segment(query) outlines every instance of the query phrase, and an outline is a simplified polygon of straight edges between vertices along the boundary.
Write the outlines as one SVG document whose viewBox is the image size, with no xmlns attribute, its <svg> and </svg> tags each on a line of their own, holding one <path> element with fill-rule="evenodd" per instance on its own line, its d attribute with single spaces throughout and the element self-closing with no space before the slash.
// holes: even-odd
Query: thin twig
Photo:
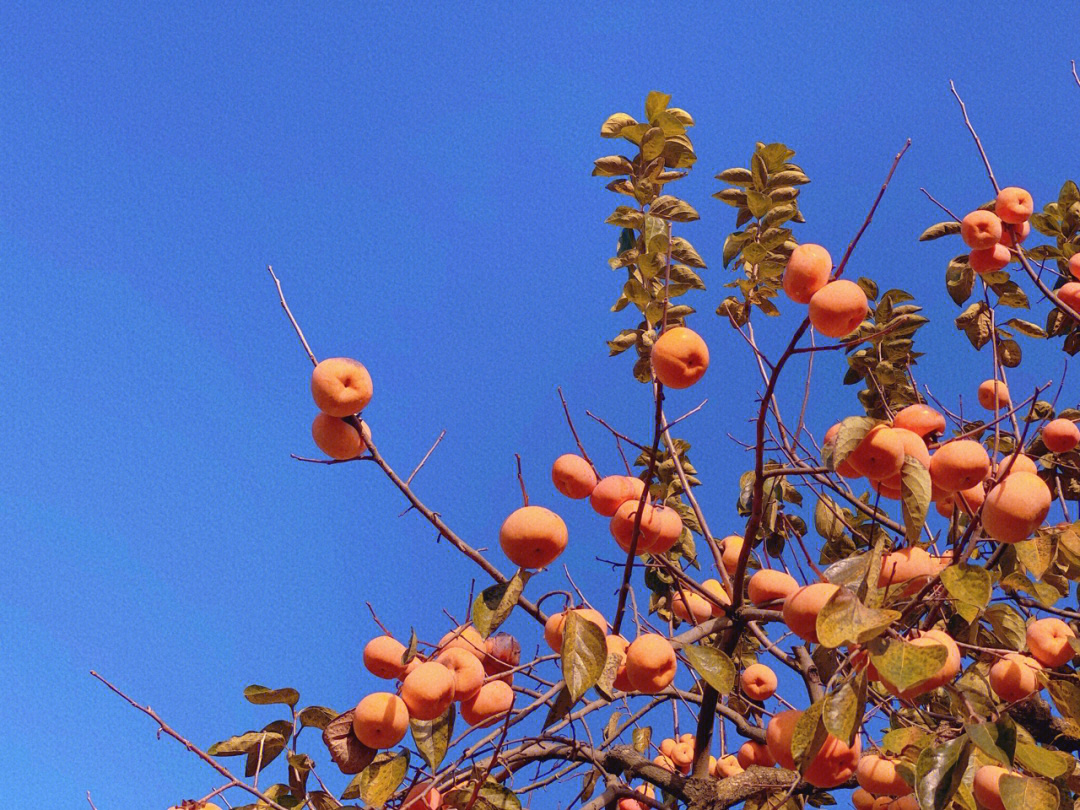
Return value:
<svg viewBox="0 0 1080 810">
<path fill-rule="evenodd" d="M 318 364 L 316 357 L 310 347 L 299 325 L 286 302 L 280 281 L 273 271 L 272 266 L 267 265 L 267 269 L 275 284 L 278 292 L 280 303 L 288 317 L 297 335 L 302 343 L 304 350 L 314 366 Z"/>
<path fill-rule="evenodd" d="M 433 444 L 417 465 L 405 480 L 405 484 L 410 484 L 415 476 L 424 465 L 438 445 L 446 435 L 446 430 L 443 429 Z"/>
<path fill-rule="evenodd" d="M 529 504 L 529 500 L 523 476 L 520 454 L 515 453 L 516 466 L 517 476 L 522 495 L 523 505 L 527 507 Z"/>
<path fill-rule="evenodd" d="M 581 441 L 571 418 L 566 400 L 560 385 L 557 390 L 564 412 L 566 420 L 581 455 L 590 466 L 599 478 L 599 474 L 594 464 L 585 449 Z"/>
<path fill-rule="evenodd" d="M 993 186 L 995 194 L 999 193 L 1000 188 L 980 139 L 971 122 L 966 109 L 966 105 L 956 90 L 954 82 L 950 80 L 949 85 L 952 93 L 958 102 L 966 125 L 973 138 L 984 163 L 989 178 Z"/>
</svg>

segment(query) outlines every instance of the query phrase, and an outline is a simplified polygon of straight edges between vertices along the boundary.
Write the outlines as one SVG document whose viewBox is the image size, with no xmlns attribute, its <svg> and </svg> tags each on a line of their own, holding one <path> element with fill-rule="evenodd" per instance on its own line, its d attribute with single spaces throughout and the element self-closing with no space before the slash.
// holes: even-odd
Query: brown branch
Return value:
<svg viewBox="0 0 1080 810">
<path fill-rule="evenodd" d="M 280 302 L 304 348 L 305 351 L 313 366 L 318 364 L 316 357 L 312 351 L 299 325 L 286 302 L 280 281 L 273 271 L 272 266 L 267 265 L 267 269 L 273 280 L 276 286 Z"/>
<path fill-rule="evenodd" d="M 989 178 L 994 188 L 995 196 L 1000 190 L 1000 189 L 981 141 L 974 128 L 967 113 L 966 106 L 956 89 L 954 83 L 950 80 L 949 85 L 952 93 L 958 102 L 966 125 L 973 138 L 979 152 L 981 156 Z"/>
<path fill-rule="evenodd" d="M 579 437 L 570 415 L 567 403 L 560 386 L 556 388 L 563 408 L 566 420 L 582 457 L 590 466 L 595 474 L 599 475 L 595 465 L 588 455 Z"/>
<path fill-rule="evenodd" d="M 446 430 L 443 429 L 433 444 L 417 465 L 405 480 L 405 484 L 411 484 L 413 479 L 429 458 L 446 434 Z"/>
<path fill-rule="evenodd" d="M 521 459 L 520 454 L 515 454 L 517 477 L 522 495 L 523 505 L 527 507 L 529 504 L 529 500 L 522 472 Z"/>
<path fill-rule="evenodd" d="M 287 810 L 256 788 L 248 785 L 237 778 L 227 769 L 221 765 L 205 752 L 183 737 L 169 726 L 157 713 L 148 706 L 141 705 L 104 678 L 94 671 L 90 671 L 91 676 L 98 680 L 133 707 L 148 716 L 159 725 L 159 733 L 163 732 L 174 739 L 209 765 L 221 775 L 232 782 L 235 787 L 242 789 L 255 796 L 274 810 Z"/>
</svg>

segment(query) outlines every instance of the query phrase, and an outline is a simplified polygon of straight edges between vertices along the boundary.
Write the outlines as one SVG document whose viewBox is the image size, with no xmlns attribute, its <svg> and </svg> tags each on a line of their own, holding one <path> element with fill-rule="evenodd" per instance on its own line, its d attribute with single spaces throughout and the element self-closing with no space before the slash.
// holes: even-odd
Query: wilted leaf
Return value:
<svg viewBox="0 0 1080 810">
<path fill-rule="evenodd" d="M 279 744 L 284 747 L 285 739 L 279 734 L 263 731 L 252 731 L 239 735 L 233 736 L 212 745 L 206 750 L 210 756 L 219 757 L 245 755 L 258 750 L 260 745 Z"/>
<path fill-rule="evenodd" d="M 1012 327 L 1022 334 L 1029 337 L 1036 338 L 1047 338 L 1047 332 L 1042 328 L 1031 322 L 1017 318 L 1013 318 L 1006 321 L 1003 325 Z"/>
<path fill-rule="evenodd" d="M 651 739 L 651 727 L 644 727 L 640 728 L 635 728 L 632 733 L 632 745 L 634 749 L 640 753 L 644 753 L 649 750 Z"/>
<path fill-rule="evenodd" d="M 333 719 L 338 716 L 337 712 L 327 707 L 319 706 L 309 706 L 301 710 L 298 715 L 302 727 L 312 727 L 324 730 Z"/>
<path fill-rule="evenodd" d="M 385 803 L 399 788 L 408 772 L 409 754 L 407 749 L 395 754 L 384 752 L 378 754 L 371 763 L 358 777 L 358 797 L 369 805 L 379 806 Z"/>
<path fill-rule="evenodd" d="M 882 677 L 902 692 L 913 686 L 928 680 L 940 671 L 947 657 L 947 649 L 939 644 L 917 646 L 898 639 L 890 639 L 883 653 L 870 655 L 872 663 Z"/>
<path fill-rule="evenodd" d="M 1073 756 L 1063 751 L 1052 750 L 1030 743 L 1022 743 L 1016 745 L 1015 756 L 1015 761 L 1027 770 L 1052 779 L 1056 779 L 1071 773 L 1075 767 L 1076 761 Z"/>
<path fill-rule="evenodd" d="M 602 630 L 594 624 L 582 618 L 573 611 L 569 611 L 564 622 L 561 653 L 563 676 L 570 694 L 572 704 L 576 703 L 599 679 L 605 666 L 607 655 L 606 638 Z"/>
<path fill-rule="evenodd" d="M 1006 810 L 1057 810 L 1059 806 L 1060 796 L 1056 787 L 1051 783 L 1041 779 L 1009 774 L 1004 774 L 1001 778 L 999 783 L 1001 798 Z"/>
<path fill-rule="evenodd" d="M 519 569 L 509 581 L 490 586 L 482 591 L 473 604 L 472 613 L 472 620 L 475 627 L 485 639 L 495 632 L 509 615 L 521 595 L 525 585 L 531 577 L 531 573 Z"/>
<path fill-rule="evenodd" d="M 331 757 L 343 774 L 358 774 L 369 765 L 377 752 L 361 743 L 355 735 L 352 725 L 354 712 L 348 711 L 335 718 L 325 727 L 322 737 Z"/>
<path fill-rule="evenodd" d="M 931 501 L 931 481 L 929 472 L 923 462 L 913 456 L 905 456 L 901 473 L 901 501 L 906 540 L 910 543 L 916 542 L 919 538 L 925 523 Z"/>
<path fill-rule="evenodd" d="M 452 736 L 456 712 L 453 703 L 440 717 L 430 721 L 423 721 L 415 719 L 410 720 L 411 732 L 418 752 L 428 765 L 431 771 L 435 772 L 444 758 Z"/>
<path fill-rule="evenodd" d="M 869 608 L 861 602 L 854 592 L 842 585 L 823 606 L 816 619 L 816 631 L 820 643 L 827 647 L 834 648 L 844 644 L 861 644 L 880 636 L 884 630 L 901 616 L 900 611 Z"/>
<path fill-rule="evenodd" d="M 321 791 L 316 791 L 307 794 L 307 800 L 313 810 L 334 810 L 342 806 L 338 800 L 328 793 Z"/>
<path fill-rule="evenodd" d="M 941 582 L 952 599 L 951 604 L 967 622 L 973 621 L 988 604 L 991 596 L 992 588 L 991 574 L 982 567 L 966 564 L 952 564 L 940 571 Z"/>
<path fill-rule="evenodd" d="M 965 731 L 975 745 L 988 756 L 1007 767 L 1011 767 L 1017 744 L 1017 727 L 1010 717 L 1004 715 L 996 722 L 989 721 L 976 724 L 965 724 Z"/>
<path fill-rule="evenodd" d="M 920 754 L 916 764 L 915 791 L 921 810 L 943 810 L 948 804 L 960 785 L 971 753 L 971 744 L 967 737 L 961 736 L 939 746 L 925 748 Z"/>
<path fill-rule="evenodd" d="M 250 702 L 257 705 L 284 704 L 291 707 L 295 706 L 299 699 L 299 693 L 294 689 L 290 688 L 272 689 L 258 685 L 250 685 L 244 689 L 244 697 Z"/>
<path fill-rule="evenodd" d="M 947 235 L 952 235 L 959 234 L 961 227 L 959 222 L 953 221 L 947 221 L 938 223 L 929 227 L 919 236 L 919 241 L 929 241 L 937 239 Z"/>
<path fill-rule="evenodd" d="M 946 284 L 948 293 L 954 302 L 959 306 L 963 305 L 971 296 L 974 286 L 975 274 L 969 263 L 966 253 L 950 261 L 946 273 Z"/>
<path fill-rule="evenodd" d="M 715 648 L 697 645 L 689 645 L 683 648 L 683 653 L 698 674 L 721 695 L 729 694 L 733 688 L 737 669 L 731 659 L 722 651 Z"/>
<path fill-rule="evenodd" d="M 292 734 L 293 727 L 291 722 L 286 720 L 277 720 L 265 726 L 261 733 L 265 734 L 265 739 L 261 744 L 254 747 L 248 752 L 245 768 L 245 776 L 252 777 L 268 765 L 284 751 Z"/>
<path fill-rule="evenodd" d="M 853 679 L 845 681 L 835 692 L 826 696 L 822 716 L 827 732 L 849 744 L 852 744 L 864 711 L 866 694 L 866 675 L 861 673 Z"/>
<path fill-rule="evenodd" d="M 814 522 L 817 533 L 825 540 L 836 541 L 843 537 L 845 532 L 845 527 L 839 516 L 842 514 L 840 507 L 830 498 L 826 495 L 820 495 L 817 501 L 814 512 Z"/>
<path fill-rule="evenodd" d="M 565 686 L 557 693 L 555 701 L 550 706 L 541 729 L 546 729 L 566 717 L 575 702 L 571 697 L 569 690 Z"/>
</svg>

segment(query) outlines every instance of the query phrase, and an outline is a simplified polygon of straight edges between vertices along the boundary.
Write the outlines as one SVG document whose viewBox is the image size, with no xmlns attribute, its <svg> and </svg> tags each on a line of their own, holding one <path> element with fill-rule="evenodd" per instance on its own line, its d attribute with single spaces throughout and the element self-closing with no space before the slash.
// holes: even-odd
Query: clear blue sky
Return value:
<svg viewBox="0 0 1080 810">
<path fill-rule="evenodd" d="M 262 268 L 274 264 L 317 354 L 360 357 L 376 381 L 368 417 L 389 461 L 407 473 L 444 427 L 448 435 L 417 479 L 419 493 L 477 546 L 495 546 L 499 523 L 518 501 L 512 453 L 521 452 L 533 500 L 563 510 L 573 538 L 565 559 L 596 602 L 613 612 L 614 575 L 592 558 L 613 548 L 602 522 L 556 496 L 546 475 L 553 457 L 572 448 L 554 390 L 562 384 L 589 448 L 607 472 L 617 469 L 613 444 L 582 415 L 586 407 L 640 436 L 649 428 L 648 390 L 630 380 L 630 357 L 609 360 L 604 342 L 633 319 L 607 312 L 622 281 L 605 266 L 617 233 L 602 221 L 617 201 L 590 172 L 592 159 L 612 150 L 597 134 L 608 113 L 638 113 L 649 89 L 665 90 L 696 117 L 697 172 L 677 188 L 704 216 L 683 231 L 710 264 L 694 324 L 713 347 L 713 368 L 698 388 L 671 396 L 673 415 L 710 398 L 686 429 L 714 528 L 737 527 L 733 483 L 748 464 L 725 434 L 747 438 L 746 409 L 758 386 L 740 340 L 712 313 L 723 294 L 720 242 L 734 224 L 731 209 L 712 199 L 715 171 L 746 162 L 755 140 L 785 140 L 814 181 L 804 193 L 801 238 L 843 252 L 905 137 L 914 141 L 851 270 L 916 293 L 936 322 L 919 336 L 941 352 L 919 368 L 939 396 L 971 395 L 990 367 L 950 325 L 956 309 L 944 296 L 943 267 L 958 245 L 916 243 L 921 228 L 939 219 L 919 185 L 964 211 L 988 199 L 989 187 L 946 85 L 956 79 L 1003 181 L 1027 186 L 1041 204 L 1078 170 L 1080 93 L 1068 72 L 1080 24 L 1076 4 L 1033 3 L 997 12 L 984 3 L 689 4 L 619 3 L 563 7 L 381 3 L 303 4 L 38 3 L 10 0 L 1 12 L 0 181 L 0 442 L 8 463 L 0 484 L 5 560 L 0 585 L 0 686 L 19 793 L 75 808 L 90 789 L 100 810 L 163 806 L 206 791 L 215 776 L 88 677 L 97 668 L 202 745 L 270 721 L 272 712 L 243 702 L 244 684 L 297 685 L 305 700 L 345 709 L 374 686 L 359 656 L 373 629 L 363 602 L 369 599 L 396 633 L 438 637 L 449 625 L 440 607 L 462 616 L 474 570 L 417 518 L 373 467 L 299 465 L 288 453 L 311 453 L 309 370 Z M 836 357 L 821 361 L 811 423 L 817 431 L 858 408 L 852 389 L 825 391 L 843 374 Z M 1061 368 L 1057 350 L 1048 362 L 1013 375 L 1026 388 Z M 540 634 L 518 616 L 509 625 L 532 650 Z M 790 330 L 801 316 L 790 308 L 772 327 Z"/>
</svg>

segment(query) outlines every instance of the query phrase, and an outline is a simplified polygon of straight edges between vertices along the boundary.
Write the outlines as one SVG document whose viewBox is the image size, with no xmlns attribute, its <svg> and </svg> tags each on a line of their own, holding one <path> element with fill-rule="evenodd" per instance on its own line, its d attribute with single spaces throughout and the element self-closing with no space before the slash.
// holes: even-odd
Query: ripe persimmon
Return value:
<svg viewBox="0 0 1080 810">
<path fill-rule="evenodd" d="M 971 251 L 968 257 L 970 266 L 975 273 L 981 275 L 985 273 L 997 272 L 1007 266 L 1012 259 L 1012 255 L 1008 247 L 999 241 L 990 247 Z"/>
<path fill-rule="evenodd" d="M 387 679 L 395 679 L 403 676 L 406 666 L 401 662 L 406 650 L 404 645 L 387 634 L 371 639 L 365 646 L 363 652 L 363 661 L 366 668 L 377 677 Z"/>
<path fill-rule="evenodd" d="M 598 482 L 598 478 L 590 465 L 583 457 L 573 454 L 564 454 L 557 458 L 553 464 L 551 474 L 554 485 L 559 492 L 567 497 L 580 500 L 589 497 Z"/>
<path fill-rule="evenodd" d="M 1020 225 L 1026 223 L 1033 213 L 1034 207 L 1032 195 L 1025 189 L 1018 187 L 1007 187 L 1001 189 L 996 197 L 994 211 L 1001 221 L 1014 225 Z"/>
<path fill-rule="evenodd" d="M 567 526 L 559 515 L 544 507 L 531 505 L 519 508 L 508 516 L 502 525 L 499 536 L 500 545 L 509 560 L 522 568 L 539 569 L 550 565 L 564 550 L 568 541 Z"/>
<path fill-rule="evenodd" d="M 701 379 L 709 366 L 709 352 L 704 340 L 694 331 L 686 327 L 674 327 L 664 331 L 653 345 L 651 352 L 651 361 L 654 374 L 659 382 L 668 387 L 678 389 L 688 388 Z"/>
<path fill-rule="evenodd" d="M 314 418 L 311 429 L 312 437 L 317 447 L 328 456 L 337 460 L 347 460 L 356 458 L 364 452 L 366 445 L 355 427 L 342 419 L 320 412 Z"/>
<path fill-rule="evenodd" d="M 946 427 L 945 419 L 942 414 L 924 404 L 913 404 L 902 409 L 895 415 L 892 424 L 894 428 L 902 428 L 910 431 L 925 439 L 928 436 L 943 433 Z"/>
<path fill-rule="evenodd" d="M 819 582 L 804 586 L 787 597 L 782 608 L 783 621 L 794 634 L 806 641 L 815 643 L 818 641 L 816 625 L 817 617 L 823 607 L 838 589 L 838 585 L 826 582 Z"/>
<path fill-rule="evenodd" d="M 1049 451 L 1055 453 L 1065 453 L 1074 450 L 1080 442 L 1080 430 L 1073 421 L 1063 418 L 1057 418 L 1046 423 L 1043 427 L 1041 433 L 1043 442 Z"/>
<path fill-rule="evenodd" d="M 962 439 L 949 442 L 941 446 L 932 456 L 929 470 L 932 481 L 941 489 L 950 492 L 966 490 L 982 482 L 989 474 L 990 460 L 986 450 L 978 442 L 968 439 Z"/>
<path fill-rule="evenodd" d="M 370 748 L 381 749 L 393 747 L 403 739 L 408 728 L 410 716 L 404 701 L 396 695 L 385 692 L 378 692 L 367 695 L 359 702 L 353 713 L 353 730 L 360 742 Z"/>
<path fill-rule="evenodd" d="M 977 391 L 977 400 L 984 409 L 992 411 L 996 409 L 1005 410 L 1009 408 L 1011 403 L 1008 387 L 1003 381 L 988 379 L 980 384 Z"/>
<path fill-rule="evenodd" d="M 435 661 L 450 671 L 453 677 L 454 687 L 454 700 L 459 702 L 469 698 L 476 694 L 484 683 L 485 677 L 485 668 L 478 658 L 460 647 L 445 650 L 436 657 Z"/>
<path fill-rule="evenodd" d="M 359 412 L 369 403 L 373 393 L 372 380 L 365 366 L 352 358 L 326 358 L 315 366 L 311 379 L 311 392 L 316 405 L 321 411 L 331 416 L 340 417 L 350 416 Z"/>
<path fill-rule="evenodd" d="M 856 771 L 856 778 L 860 786 L 871 794 L 878 795 L 885 795 L 897 797 L 912 793 L 912 787 L 905 782 L 897 769 L 894 761 L 875 754 L 866 754 L 860 758 Z"/>
<path fill-rule="evenodd" d="M 795 578 L 782 571 L 767 569 L 761 569 L 753 574 L 750 578 L 747 587 L 748 596 L 752 604 L 760 606 L 779 600 L 785 599 L 800 588 Z"/>
<path fill-rule="evenodd" d="M 1050 617 L 1037 620 L 1028 625 L 1026 632 L 1026 641 L 1032 657 L 1045 667 L 1056 668 L 1067 663 L 1076 655 L 1069 640 L 1075 638 L 1075 634 L 1068 624 L 1058 618 Z"/>
<path fill-rule="evenodd" d="M 566 615 L 566 611 L 550 615 L 545 624 L 544 633 L 545 640 L 550 648 L 557 653 L 561 652 Z M 590 608 L 572 608 L 573 612 L 580 618 L 590 622 L 597 626 L 603 633 L 607 634 L 608 627 L 606 619 L 600 612 Z"/>
<path fill-rule="evenodd" d="M 1008 653 L 991 666 L 989 672 L 989 682 L 992 689 L 1003 701 L 1011 703 L 1023 700 L 1038 691 L 1040 687 L 1037 673 L 1043 667 L 1033 658 L 1016 653 Z"/>
<path fill-rule="evenodd" d="M 745 668 L 740 677 L 740 686 L 743 693 L 752 700 L 763 701 L 769 698 L 776 692 L 778 681 L 775 673 L 769 666 L 759 663 L 755 663 Z"/>
<path fill-rule="evenodd" d="M 883 481 L 899 475 L 904 462 L 905 452 L 904 443 L 898 430 L 885 425 L 875 425 L 845 459 L 856 471 L 872 480 Z"/>
<path fill-rule="evenodd" d="M 514 693 L 512 687 L 500 680 L 486 682 L 474 696 L 460 703 L 460 714 L 467 724 L 473 727 L 487 726 L 512 709 L 514 698 Z"/>
<path fill-rule="evenodd" d="M 841 338 L 850 334 L 863 322 L 868 310 L 868 302 L 865 294 L 856 283 L 841 279 L 828 283 L 814 294 L 810 300 L 808 313 L 811 323 L 818 332 L 828 337 Z"/>
<path fill-rule="evenodd" d="M 1004 768 L 993 765 L 984 765 L 976 769 L 972 784 L 972 791 L 979 806 L 985 810 L 1006 810 L 1000 794 L 1000 777 L 1011 773 Z"/>
<path fill-rule="evenodd" d="M 602 478 L 597 484 L 590 495 L 590 505 L 601 516 L 610 517 L 614 516 L 620 506 L 628 500 L 638 501 L 644 489 L 644 483 L 638 478 L 631 476 L 614 475 Z"/>
<path fill-rule="evenodd" d="M 990 248 L 997 244 L 1002 234 L 1002 221 L 994 212 L 983 210 L 977 210 L 969 213 L 961 220 L 961 236 L 966 245 L 973 250 L 978 250 Z"/>
<path fill-rule="evenodd" d="M 771 767 L 777 763 L 769 751 L 766 745 L 755 741 L 748 741 L 741 746 L 737 754 L 738 763 L 745 769 L 753 765 L 758 765 L 764 767 Z"/>
<path fill-rule="evenodd" d="M 407 706 L 411 719 L 432 720 L 442 715 L 455 700 L 455 674 L 446 666 L 436 661 L 429 661 L 420 665 L 403 679 L 400 696 Z"/>
<path fill-rule="evenodd" d="M 647 633 L 639 636 L 627 649 L 626 670 L 627 678 L 636 690 L 646 694 L 654 694 L 663 690 L 673 681 L 677 668 L 677 659 L 673 648 L 668 640 L 660 635 Z"/>
<path fill-rule="evenodd" d="M 1039 476 L 1025 472 L 1019 472 L 1008 476 L 996 484 L 987 494 L 982 511 L 983 530 L 991 537 L 999 542 L 1012 543 L 1020 542 L 1031 536 L 1047 516 L 1052 500 L 1050 489 Z"/>
<path fill-rule="evenodd" d="M 827 250 L 820 245 L 808 243 L 797 246 L 792 252 L 788 260 L 783 278 L 783 290 L 791 300 L 801 304 L 808 304 L 813 295 L 827 283 L 832 270 L 832 259 Z"/>
</svg>

